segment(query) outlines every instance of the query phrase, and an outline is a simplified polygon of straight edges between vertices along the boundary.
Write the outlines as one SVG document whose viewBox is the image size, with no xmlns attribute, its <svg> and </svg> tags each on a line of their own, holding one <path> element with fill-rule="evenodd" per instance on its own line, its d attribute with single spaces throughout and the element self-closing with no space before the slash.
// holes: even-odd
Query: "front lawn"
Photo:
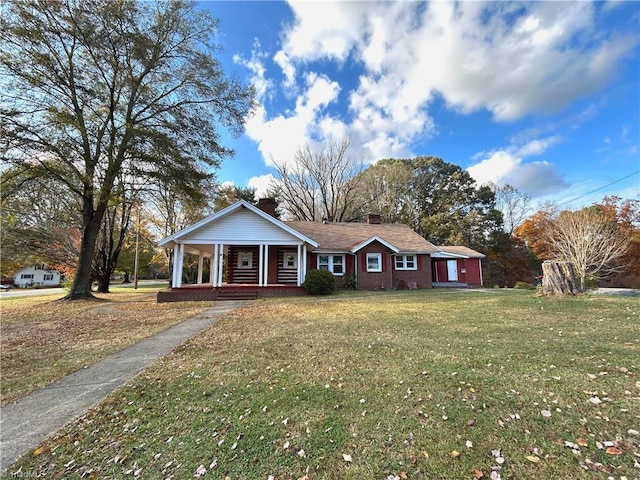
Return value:
<svg viewBox="0 0 640 480">
<path fill-rule="evenodd" d="M 4 405 L 128 346 L 179 323 L 203 311 L 210 303 L 199 302 L 164 304 L 157 304 L 155 300 L 158 286 L 148 287 L 139 289 L 112 287 L 110 294 L 95 294 L 97 300 L 81 300 L 70 302 L 59 302 L 60 294 L 33 297 L 1 298 L 0 372 L 2 380 L 0 387 L 0 403 Z"/>
<path fill-rule="evenodd" d="M 22 459 L 9 471 L 38 472 L 50 478 L 145 478 L 316 479 L 577 479 L 638 478 L 640 474 L 640 306 L 637 298 L 589 296 L 563 299 L 538 298 L 532 292 L 512 291 L 456 292 L 439 290 L 250 303 L 215 323 L 202 334 L 173 351 L 112 396 Z"/>
</svg>

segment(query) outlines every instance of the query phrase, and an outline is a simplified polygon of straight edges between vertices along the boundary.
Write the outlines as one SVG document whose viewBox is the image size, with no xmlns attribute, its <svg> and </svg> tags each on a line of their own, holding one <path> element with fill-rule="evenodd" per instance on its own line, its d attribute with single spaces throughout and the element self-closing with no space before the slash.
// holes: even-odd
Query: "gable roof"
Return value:
<svg viewBox="0 0 640 480">
<path fill-rule="evenodd" d="M 389 248 L 396 253 L 421 253 L 428 254 L 438 252 L 438 248 L 426 240 L 407 226 L 402 224 L 375 224 L 330 222 L 284 221 L 286 225 L 315 240 L 318 245 L 314 251 L 319 251 L 353 253 L 376 240 Z"/>
<path fill-rule="evenodd" d="M 167 245 L 186 238 L 191 234 L 208 225 L 212 224 L 241 210 L 245 209 L 255 214 L 280 229 L 301 240 L 310 244 L 315 247 L 317 244 L 314 240 L 306 236 L 302 233 L 294 229 L 255 206 L 243 200 L 241 200 L 207 217 L 202 220 L 159 241 L 157 245 L 162 246 Z"/>
</svg>

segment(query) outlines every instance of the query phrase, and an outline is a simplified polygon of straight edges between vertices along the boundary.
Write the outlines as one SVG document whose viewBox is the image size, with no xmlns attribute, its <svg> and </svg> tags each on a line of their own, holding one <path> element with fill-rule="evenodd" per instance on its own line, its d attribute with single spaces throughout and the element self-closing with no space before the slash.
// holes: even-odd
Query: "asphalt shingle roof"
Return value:
<svg viewBox="0 0 640 480">
<path fill-rule="evenodd" d="M 317 242 L 319 247 L 313 250 L 324 251 L 349 252 L 356 246 L 374 237 L 378 237 L 397 248 L 401 253 L 434 253 L 440 250 L 404 224 L 376 224 L 328 222 L 284 221 L 283 223 Z"/>
</svg>

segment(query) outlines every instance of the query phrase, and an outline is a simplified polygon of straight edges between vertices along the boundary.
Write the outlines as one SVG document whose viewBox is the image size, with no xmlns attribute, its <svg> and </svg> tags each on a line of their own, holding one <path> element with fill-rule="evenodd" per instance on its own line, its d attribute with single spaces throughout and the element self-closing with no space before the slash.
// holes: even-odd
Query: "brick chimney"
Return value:
<svg viewBox="0 0 640 480">
<path fill-rule="evenodd" d="M 277 207 L 276 200 L 272 198 L 260 198 L 257 205 L 259 209 L 272 216 L 277 217 L 276 209 Z"/>
<path fill-rule="evenodd" d="M 370 224 L 381 224 L 381 215 L 377 213 L 369 213 L 367 217 L 367 223 Z"/>
</svg>

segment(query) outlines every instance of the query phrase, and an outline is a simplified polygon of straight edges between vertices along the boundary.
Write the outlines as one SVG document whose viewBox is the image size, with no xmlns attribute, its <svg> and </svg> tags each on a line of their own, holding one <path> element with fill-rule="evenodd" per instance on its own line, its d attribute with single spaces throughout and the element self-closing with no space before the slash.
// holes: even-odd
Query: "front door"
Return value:
<svg viewBox="0 0 640 480">
<path fill-rule="evenodd" d="M 457 260 L 447 260 L 447 273 L 448 281 L 453 282 L 454 282 L 458 281 Z"/>
</svg>

